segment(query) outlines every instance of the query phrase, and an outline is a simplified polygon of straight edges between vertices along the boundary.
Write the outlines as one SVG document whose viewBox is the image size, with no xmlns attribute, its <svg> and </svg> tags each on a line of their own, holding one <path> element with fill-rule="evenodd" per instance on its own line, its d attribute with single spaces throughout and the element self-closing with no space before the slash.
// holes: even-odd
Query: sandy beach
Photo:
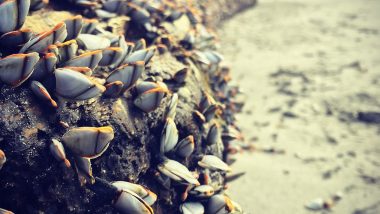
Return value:
<svg viewBox="0 0 380 214">
<path fill-rule="evenodd" d="M 246 171 L 246 175 L 230 184 L 229 194 L 240 203 L 248 213 L 265 214 L 283 214 L 314 213 L 304 207 L 307 202 L 317 198 L 325 199 L 338 192 L 343 193 L 343 198 L 329 210 L 316 211 L 316 213 L 380 214 L 380 133 L 378 115 L 380 108 L 380 3 L 376 0 L 260 0 L 256 7 L 242 13 L 225 23 L 219 31 L 221 39 L 221 50 L 232 67 L 234 82 L 240 85 L 246 96 L 246 104 L 238 119 L 247 143 L 251 143 L 259 150 L 236 155 L 237 162 L 233 164 L 234 172 Z M 271 153 L 265 152 L 268 148 L 286 153 Z"/>
</svg>

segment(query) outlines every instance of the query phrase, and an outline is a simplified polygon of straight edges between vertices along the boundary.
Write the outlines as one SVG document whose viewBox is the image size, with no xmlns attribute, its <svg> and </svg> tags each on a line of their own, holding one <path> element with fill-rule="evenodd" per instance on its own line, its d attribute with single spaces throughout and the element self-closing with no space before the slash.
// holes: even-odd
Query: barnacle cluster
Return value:
<svg viewBox="0 0 380 214">
<path fill-rule="evenodd" d="M 238 88 L 228 85 L 230 79 L 228 67 L 222 65 L 223 57 L 216 50 L 215 35 L 201 23 L 202 14 L 191 1 L 172 1 L 114 0 L 98 1 L 80 0 L 47 2 L 36 0 L 0 0 L 0 75 L 2 103 L 11 103 L 16 93 L 29 98 L 30 102 L 19 101 L 14 104 L 24 107 L 19 113 L 28 117 L 19 119 L 16 111 L 9 113 L 10 121 L 28 120 L 33 128 L 23 127 L 17 122 L 17 129 L 21 129 L 25 138 L 15 142 L 2 138 L 0 146 L 0 200 L 0 205 L 4 208 L 25 213 L 44 212 L 48 213 L 83 212 L 103 213 L 112 212 L 114 208 L 121 213 L 163 213 L 173 212 L 192 213 L 242 213 L 240 206 L 226 195 L 224 178 L 231 170 L 227 163 L 230 154 L 239 150 L 239 144 L 233 142 L 242 138 L 233 115 L 240 111 L 243 105 Z M 36 32 L 26 23 L 32 10 L 44 17 L 55 16 L 50 4 L 64 8 L 74 8 L 76 15 L 68 16 L 43 32 Z M 34 182 L 21 181 L 19 172 L 25 161 L 34 166 L 40 166 L 45 164 L 32 162 L 37 158 L 57 161 L 50 163 L 50 169 L 41 169 L 43 176 L 35 168 L 23 170 L 41 178 L 41 182 L 30 178 Z M 70 204 L 70 199 L 62 195 L 70 192 L 41 191 L 43 184 L 48 190 L 51 182 L 69 191 L 82 192 L 82 197 L 76 198 L 75 204 Z M 37 198 L 8 199 L 6 193 L 16 191 L 23 192 L 27 190 L 15 187 L 18 182 L 30 189 L 27 194 L 41 195 Z M 56 205 L 47 210 L 43 200 L 54 195 Z M 20 203 L 40 204 L 37 209 Z M 43 142 L 25 144 L 27 140 Z M 80 204 L 88 204 L 86 208 L 79 208 Z M 165 64 L 168 60 L 175 65 Z M 25 160 L 20 154 L 27 154 Z M 16 136 L 4 130 L 9 135 Z"/>
</svg>

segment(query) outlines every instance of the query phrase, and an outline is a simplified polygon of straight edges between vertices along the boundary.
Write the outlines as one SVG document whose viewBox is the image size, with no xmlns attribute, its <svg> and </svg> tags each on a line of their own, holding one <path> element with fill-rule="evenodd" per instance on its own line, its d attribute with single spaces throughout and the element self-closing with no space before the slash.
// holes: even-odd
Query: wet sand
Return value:
<svg viewBox="0 0 380 214">
<path fill-rule="evenodd" d="M 254 144 L 258 148 L 272 147 L 276 149 L 285 150 L 285 154 L 273 154 L 258 151 L 236 155 L 237 161 L 233 166 L 234 172 L 247 171 L 244 177 L 231 183 L 229 192 L 245 209 L 249 213 L 267 214 L 292 213 L 313 213 L 304 207 L 305 203 L 319 197 L 326 198 L 339 191 L 344 193 L 343 198 L 330 210 L 334 213 L 376 214 L 380 212 L 380 128 L 379 121 L 365 121 L 362 116 L 372 112 L 380 112 L 380 2 L 376 0 L 261 0 L 256 7 L 240 14 L 224 24 L 218 33 L 221 37 L 221 49 L 226 59 L 232 65 L 234 82 L 239 84 L 246 94 L 247 100 L 243 113 L 237 117 L 247 142 Z"/>
</svg>

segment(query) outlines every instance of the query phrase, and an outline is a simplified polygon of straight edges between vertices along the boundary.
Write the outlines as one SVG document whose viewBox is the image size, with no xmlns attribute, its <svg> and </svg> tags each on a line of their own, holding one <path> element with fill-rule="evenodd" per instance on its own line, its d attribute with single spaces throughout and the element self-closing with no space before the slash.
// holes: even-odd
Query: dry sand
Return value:
<svg viewBox="0 0 380 214">
<path fill-rule="evenodd" d="M 283 214 L 313 213 L 303 207 L 306 202 L 319 197 L 326 198 L 338 191 L 345 193 L 343 199 L 331 209 L 331 213 L 380 214 L 380 125 L 375 123 L 369 124 L 358 119 L 358 112 L 380 112 L 380 0 L 261 0 L 256 7 L 240 14 L 224 24 L 220 30 L 222 51 L 232 67 L 234 81 L 239 84 L 246 93 L 247 101 L 242 114 L 237 117 L 248 142 L 252 142 L 258 147 L 272 147 L 285 150 L 286 154 L 270 154 L 262 152 L 244 153 L 236 156 L 237 161 L 233 166 L 234 172 L 247 171 L 244 177 L 230 184 L 230 195 L 240 203 L 248 213 L 265 214 Z"/>
</svg>

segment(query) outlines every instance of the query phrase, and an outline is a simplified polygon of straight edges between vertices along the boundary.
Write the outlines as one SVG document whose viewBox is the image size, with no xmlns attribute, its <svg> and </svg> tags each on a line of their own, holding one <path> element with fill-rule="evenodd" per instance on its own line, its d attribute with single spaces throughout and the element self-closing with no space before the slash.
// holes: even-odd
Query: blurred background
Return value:
<svg viewBox="0 0 380 214">
<path fill-rule="evenodd" d="M 323 205 L 317 212 L 322 213 L 330 212 L 359 214 L 380 213 L 380 25 L 380 1 L 376 0 L 260 0 L 256 6 L 238 15 L 226 22 L 218 32 L 221 38 L 221 50 L 232 67 L 234 80 L 245 92 L 247 101 L 243 112 L 238 118 L 247 142 L 252 142 L 256 150 L 237 155 L 237 161 L 233 166 L 235 172 L 246 171 L 246 176 L 230 184 L 230 194 L 250 213 L 310 213 L 313 206 Z"/>
</svg>

